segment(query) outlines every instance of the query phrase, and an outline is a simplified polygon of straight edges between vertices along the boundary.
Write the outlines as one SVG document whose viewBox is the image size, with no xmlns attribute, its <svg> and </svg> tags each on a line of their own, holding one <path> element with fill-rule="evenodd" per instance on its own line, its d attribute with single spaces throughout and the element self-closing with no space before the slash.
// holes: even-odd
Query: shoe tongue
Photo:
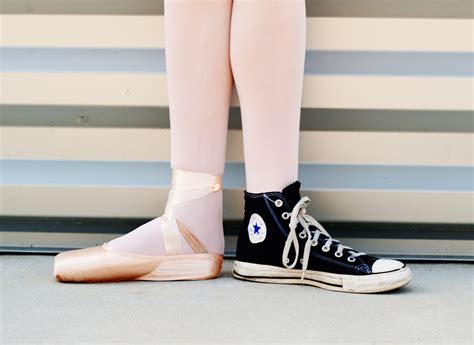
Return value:
<svg viewBox="0 0 474 345">
<path fill-rule="evenodd" d="M 283 195 L 285 199 L 290 205 L 292 207 L 298 203 L 301 197 L 300 194 L 300 189 L 301 185 L 300 181 L 296 181 L 285 187 L 282 191 L 282 195 Z"/>
</svg>

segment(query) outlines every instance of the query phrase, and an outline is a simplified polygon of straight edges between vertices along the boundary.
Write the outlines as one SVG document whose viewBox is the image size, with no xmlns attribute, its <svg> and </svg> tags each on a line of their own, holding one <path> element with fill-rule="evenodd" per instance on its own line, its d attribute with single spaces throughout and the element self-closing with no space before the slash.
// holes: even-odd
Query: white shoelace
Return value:
<svg viewBox="0 0 474 345">
<path fill-rule="evenodd" d="M 367 254 L 365 253 L 356 251 L 352 248 L 341 244 L 338 240 L 333 239 L 320 223 L 311 216 L 306 214 L 306 208 L 310 201 L 309 197 L 305 196 L 300 199 L 300 200 L 294 207 L 291 213 L 290 224 L 289 223 L 290 232 L 287 238 L 283 252 L 282 258 L 284 266 L 291 269 L 294 268 L 298 260 L 299 254 L 299 245 L 296 232 L 297 226 L 299 222 L 303 227 L 303 229 L 298 236 L 302 239 L 307 238 L 304 248 L 302 263 L 302 274 L 301 279 L 304 279 L 306 269 L 307 270 L 311 246 L 317 246 L 320 235 L 323 234 L 329 238 L 322 247 L 323 251 L 329 251 L 332 243 L 337 244 L 337 249 L 334 254 L 337 258 L 342 257 L 343 251 L 345 248 L 351 255 L 347 258 L 351 262 L 355 261 L 355 257 Z M 295 258 L 293 263 L 289 264 L 290 260 L 288 256 L 292 245 L 295 250 Z M 310 225 L 314 225 L 317 229 L 313 234 L 309 228 Z"/>
</svg>

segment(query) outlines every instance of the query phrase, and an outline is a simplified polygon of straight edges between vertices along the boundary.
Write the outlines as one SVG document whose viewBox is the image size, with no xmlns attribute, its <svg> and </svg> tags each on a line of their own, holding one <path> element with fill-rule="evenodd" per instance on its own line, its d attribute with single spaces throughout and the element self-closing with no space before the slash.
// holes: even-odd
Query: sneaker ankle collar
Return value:
<svg viewBox="0 0 474 345">
<path fill-rule="evenodd" d="M 261 197 L 265 195 L 272 194 L 278 194 L 282 196 L 291 209 L 298 203 L 301 198 L 300 193 L 300 189 L 301 185 L 300 181 L 295 181 L 287 186 L 281 191 L 269 191 L 261 193 L 251 193 L 247 191 L 244 192 L 246 197 L 256 198 Z"/>
</svg>

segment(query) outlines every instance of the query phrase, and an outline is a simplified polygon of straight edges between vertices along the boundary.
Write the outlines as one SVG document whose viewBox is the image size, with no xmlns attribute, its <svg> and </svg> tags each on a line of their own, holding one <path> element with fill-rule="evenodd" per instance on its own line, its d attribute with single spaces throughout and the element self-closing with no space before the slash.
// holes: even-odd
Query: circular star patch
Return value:
<svg viewBox="0 0 474 345">
<path fill-rule="evenodd" d="M 250 218 L 248 226 L 248 233 L 251 243 L 259 243 L 264 241 L 265 240 L 267 231 L 265 223 L 261 216 L 255 213 L 253 213 Z"/>
</svg>

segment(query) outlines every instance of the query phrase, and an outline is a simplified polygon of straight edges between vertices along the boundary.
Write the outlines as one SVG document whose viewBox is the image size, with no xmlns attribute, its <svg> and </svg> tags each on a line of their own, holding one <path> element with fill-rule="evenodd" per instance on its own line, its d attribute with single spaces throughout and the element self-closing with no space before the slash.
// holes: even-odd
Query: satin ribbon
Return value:
<svg viewBox="0 0 474 345">
<path fill-rule="evenodd" d="M 222 190 L 222 177 L 205 173 L 188 171 L 177 169 L 173 169 L 172 178 L 172 183 L 164 213 L 161 218 L 161 228 L 163 236 L 166 255 L 176 255 L 181 254 L 181 247 L 180 232 L 174 212 L 173 207 L 181 203 L 197 199 L 216 191 Z"/>
</svg>

